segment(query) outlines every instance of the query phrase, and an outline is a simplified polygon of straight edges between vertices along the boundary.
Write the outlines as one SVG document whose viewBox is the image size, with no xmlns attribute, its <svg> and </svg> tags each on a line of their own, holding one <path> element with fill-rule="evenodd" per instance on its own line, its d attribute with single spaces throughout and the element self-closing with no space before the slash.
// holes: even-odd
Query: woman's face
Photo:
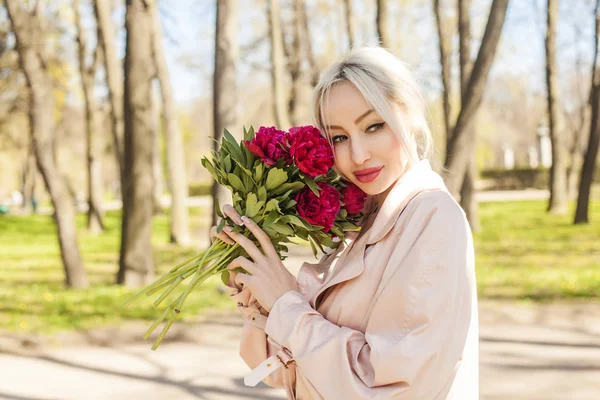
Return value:
<svg viewBox="0 0 600 400">
<path fill-rule="evenodd" d="M 401 148 L 400 141 L 389 126 L 368 104 L 358 89 L 349 81 L 332 86 L 326 108 L 327 114 L 325 119 L 328 123 L 336 159 L 335 166 L 336 170 L 369 195 L 375 195 L 380 200 L 384 199 L 388 191 L 406 170 L 406 161 Z"/>
</svg>

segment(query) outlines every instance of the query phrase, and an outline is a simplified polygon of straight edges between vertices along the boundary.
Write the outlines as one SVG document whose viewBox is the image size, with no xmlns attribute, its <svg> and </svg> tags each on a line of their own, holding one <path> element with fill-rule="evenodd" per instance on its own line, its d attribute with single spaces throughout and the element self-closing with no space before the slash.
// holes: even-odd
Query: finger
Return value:
<svg viewBox="0 0 600 400">
<path fill-rule="evenodd" d="M 252 276 L 247 274 L 241 273 L 240 273 L 236 275 L 236 279 L 235 282 L 238 286 L 249 287 L 250 283 L 252 279 Z"/>
<path fill-rule="evenodd" d="M 242 220 L 244 221 L 244 224 L 247 228 L 255 237 L 259 242 L 264 252 L 267 257 L 272 259 L 276 258 L 279 259 L 279 256 L 276 251 L 270 239 L 266 233 L 261 229 L 259 225 L 255 223 L 252 219 L 246 216 L 242 216 Z"/>
<path fill-rule="evenodd" d="M 226 226 L 224 229 L 225 232 L 243 248 L 244 248 L 250 257 L 257 263 L 265 260 L 265 257 L 254 243 L 247 237 L 240 233 L 232 232 L 233 228 Z"/>
<path fill-rule="evenodd" d="M 226 286 L 240 290 L 240 289 L 235 283 L 235 278 L 237 274 L 237 273 L 233 271 L 229 271 L 229 279 L 226 285 Z"/>
<path fill-rule="evenodd" d="M 226 232 L 223 231 L 219 233 L 217 233 L 217 226 L 212 226 L 209 231 L 209 235 L 211 243 L 213 243 L 214 242 L 216 238 L 218 238 L 227 243 L 231 245 L 235 244 L 235 241 L 228 236 Z"/>
<path fill-rule="evenodd" d="M 223 206 L 223 214 L 228 216 L 230 218 L 237 224 L 241 226 L 242 224 L 243 226 L 243 222 L 239 214 L 235 208 L 231 205 L 227 204 Z"/>
<path fill-rule="evenodd" d="M 256 270 L 256 265 L 252 262 L 246 258 L 242 256 L 238 256 L 240 257 L 237 257 L 228 264 L 227 267 L 230 271 L 236 269 L 234 268 L 240 267 L 251 274 L 253 274 Z"/>
</svg>

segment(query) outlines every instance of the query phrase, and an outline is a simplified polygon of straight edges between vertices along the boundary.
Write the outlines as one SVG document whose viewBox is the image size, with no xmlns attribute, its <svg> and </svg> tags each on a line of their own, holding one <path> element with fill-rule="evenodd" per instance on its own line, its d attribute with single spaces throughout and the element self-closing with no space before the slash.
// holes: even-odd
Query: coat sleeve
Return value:
<svg viewBox="0 0 600 400">
<path fill-rule="evenodd" d="M 270 340 L 264 330 L 268 313 L 260 304 L 251 298 L 248 287 L 243 290 L 230 296 L 237 302 L 237 306 L 243 317 L 243 324 L 239 349 L 241 357 L 248 366 L 252 369 L 256 368 L 259 364 L 269 357 L 275 354 L 281 349 L 277 344 Z M 263 380 L 263 383 L 273 387 L 284 388 L 283 375 L 283 369 L 278 369 Z"/>
<path fill-rule="evenodd" d="M 300 371 L 324 398 L 363 399 L 433 399 L 451 385 L 461 360 L 471 320 L 471 306 L 475 301 L 472 237 L 464 213 L 453 200 L 442 197 L 417 204 L 405 225 L 382 240 L 398 240 L 400 234 L 414 238 L 409 251 L 400 255 L 397 245 L 386 266 L 386 285 L 374 302 L 365 333 L 332 323 L 319 314 L 298 292 L 288 291 L 276 301 L 267 319 L 265 330 L 277 343 L 290 350 Z"/>
</svg>

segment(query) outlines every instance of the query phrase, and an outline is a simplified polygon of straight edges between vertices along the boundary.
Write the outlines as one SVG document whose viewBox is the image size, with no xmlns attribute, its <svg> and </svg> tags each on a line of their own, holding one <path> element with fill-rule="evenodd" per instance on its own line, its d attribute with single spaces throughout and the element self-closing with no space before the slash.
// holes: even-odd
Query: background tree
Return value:
<svg viewBox="0 0 600 400">
<path fill-rule="evenodd" d="M 75 15 L 75 22 L 77 34 L 79 69 L 84 97 L 86 128 L 88 196 L 87 228 L 93 233 L 98 233 L 104 230 L 103 213 L 101 204 L 102 194 L 102 170 L 100 159 L 102 144 L 99 135 L 99 111 L 96 104 L 95 85 L 95 81 L 99 49 L 94 50 L 91 63 L 86 62 L 87 44 L 86 35 L 81 21 L 80 0 L 74 0 L 73 4 Z"/>
<path fill-rule="evenodd" d="M 389 49 L 391 45 L 391 41 L 389 35 L 389 26 L 388 28 L 389 14 L 388 10 L 389 8 L 389 0 L 377 0 L 376 21 L 378 38 L 381 46 L 387 49 Z"/>
<path fill-rule="evenodd" d="M 237 97 L 236 80 L 236 62 L 238 47 L 236 36 L 237 32 L 237 0 L 224 0 L 217 2 L 215 41 L 215 58 L 213 80 L 213 122 L 214 126 L 213 139 L 213 150 L 218 152 L 218 144 L 222 138 L 223 130 L 228 127 L 235 127 L 237 123 L 236 102 Z M 213 181 L 211 193 L 213 198 L 212 225 L 217 225 L 216 204 L 217 198 L 221 204 L 226 204 L 222 201 L 227 198 L 229 192 L 222 187 L 215 181 Z"/>
<path fill-rule="evenodd" d="M 281 29 L 281 21 L 279 5 L 279 1 L 275 0 L 267 0 L 267 13 L 269 24 L 269 29 L 271 41 L 271 61 L 272 69 L 271 73 L 273 97 L 273 104 L 276 123 L 279 129 L 288 129 L 291 125 L 287 114 L 285 86 L 284 80 L 285 70 L 285 60 Z"/>
<path fill-rule="evenodd" d="M 563 137 L 563 132 L 560 109 L 560 105 L 558 85 L 558 80 L 556 68 L 556 34 L 558 14 L 558 0 L 548 0 L 547 5 L 547 26 L 545 39 L 546 59 L 546 74 L 547 96 L 549 129 L 552 146 L 552 164 L 550 170 L 550 179 L 549 183 L 550 195 L 548 207 L 549 212 L 557 214 L 564 214 L 567 210 L 568 191 L 567 190 L 567 178 Z"/>
<path fill-rule="evenodd" d="M 472 154 L 475 150 L 475 142 L 474 131 L 469 129 L 474 120 L 475 115 L 481 103 L 488 75 L 491 68 L 501 34 L 508 5 L 508 0 L 493 0 L 487 24 L 477 57 L 472 69 L 466 91 L 465 101 L 462 105 L 446 151 L 446 159 L 445 163 L 449 173 L 445 177 L 447 187 L 452 194 L 458 198 Z"/>
<path fill-rule="evenodd" d="M 174 243 L 185 245 L 190 244 L 189 217 L 187 205 L 188 189 L 183 138 L 177 119 L 177 113 L 167 65 L 162 42 L 162 33 L 157 5 L 154 0 L 150 4 L 152 23 L 152 41 L 153 57 L 160 86 L 165 125 L 168 182 L 171 195 L 170 241 Z"/>
<path fill-rule="evenodd" d="M 578 199 L 574 222 L 576 224 L 589 223 L 589 205 L 591 188 L 594 177 L 597 156 L 600 143 L 600 74 L 598 68 L 598 52 L 600 32 L 600 0 L 596 0 L 595 15 L 596 19 L 595 28 L 594 51 L 594 61 L 592 67 L 592 84 L 591 95 L 589 100 L 591 108 L 591 121 L 587 149 L 584 156 L 584 160 L 580 178 Z"/>
<path fill-rule="evenodd" d="M 111 104 L 110 109 L 113 146 L 120 176 L 121 189 L 123 186 L 122 178 L 123 172 L 123 152 L 122 148 L 123 128 L 123 100 L 122 93 L 123 75 L 121 62 L 118 60 L 116 50 L 116 35 L 113 22 L 111 16 L 112 9 L 111 4 L 112 0 L 93 0 L 94 10 L 98 28 L 98 43 L 101 47 L 103 55 L 109 98 Z"/>
<path fill-rule="evenodd" d="M 129 286 L 138 286 L 150 283 L 154 278 L 154 269 L 151 239 L 153 204 L 152 200 L 153 185 L 152 162 L 152 126 L 151 104 L 153 64 L 152 60 L 151 37 L 152 22 L 149 4 L 144 0 L 126 0 L 126 33 L 124 108 L 125 121 L 124 132 L 124 167 L 122 196 L 123 202 L 120 260 L 117 283 Z"/>
<path fill-rule="evenodd" d="M 74 202 L 70 195 L 66 184 L 58 171 L 54 157 L 55 103 L 52 84 L 47 70 L 48 60 L 41 43 L 37 38 L 43 37 L 42 24 L 40 20 L 44 14 L 40 12 L 32 13 L 26 10 L 22 2 L 15 0 L 6 0 L 5 2 L 14 35 L 21 68 L 25 76 L 29 90 L 29 119 L 31 126 L 33 148 L 38 168 L 42 175 L 54 209 L 54 219 L 57 226 L 59 244 L 66 277 L 66 285 L 75 288 L 86 288 L 89 283 L 80 254 L 77 239 Z"/>
<path fill-rule="evenodd" d="M 354 47 L 354 40 L 353 36 L 354 28 L 354 16 L 352 4 L 352 0 L 343 0 L 344 9 L 345 13 L 345 21 L 347 33 L 348 42 L 348 46 L 350 49 Z"/>
</svg>

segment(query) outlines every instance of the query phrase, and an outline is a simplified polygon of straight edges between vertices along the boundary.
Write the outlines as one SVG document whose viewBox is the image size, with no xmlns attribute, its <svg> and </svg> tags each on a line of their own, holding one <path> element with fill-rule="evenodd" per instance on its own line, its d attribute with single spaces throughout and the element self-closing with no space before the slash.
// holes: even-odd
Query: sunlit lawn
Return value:
<svg viewBox="0 0 600 400">
<path fill-rule="evenodd" d="M 47 333 L 65 329 L 83 329 L 135 319 L 147 320 L 148 324 L 160 313 L 151 303 L 155 296 L 124 309 L 118 307 L 136 291 L 113 285 L 118 261 L 120 227 L 119 223 L 120 213 L 112 212 L 106 216 L 107 232 L 99 236 L 93 236 L 84 231 L 85 215 L 78 215 L 79 241 L 91 287 L 84 290 L 68 290 L 64 288 L 64 276 L 51 216 L 0 216 L 0 328 L 25 332 Z M 475 235 L 478 287 L 481 298 L 526 299 L 540 301 L 597 299 L 600 292 L 600 201 L 596 200 L 591 206 L 592 225 L 576 226 L 571 225 L 572 213 L 567 216 L 554 216 L 544 213 L 545 202 L 537 201 L 493 203 L 482 203 L 479 210 L 484 231 Z M 181 249 L 167 243 L 168 233 L 168 221 L 166 216 L 155 217 L 153 236 L 154 254 L 158 275 L 202 249 L 193 248 Z M 234 309 L 233 301 L 217 291 L 218 279 L 212 279 L 205 284 L 203 289 L 195 290 L 187 299 L 181 317 L 182 321 L 190 321 L 209 308 Z M 197 237 L 207 232 L 201 209 L 192 209 L 192 227 Z"/>
<path fill-rule="evenodd" d="M 595 300 L 600 299 L 600 200 L 594 200 L 589 207 L 592 224 L 572 226 L 575 204 L 571 204 L 569 214 L 565 216 L 550 215 L 545 212 L 546 202 L 538 201 L 507 202 L 501 203 L 481 203 L 479 211 L 483 227 L 482 232 L 475 235 L 478 288 L 481 297 L 488 298 L 528 299 L 541 301 L 562 299 Z"/>
<path fill-rule="evenodd" d="M 30 332 L 51 332 L 64 329 L 85 328 L 108 324 L 115 324 L 122 320 L 135 319 L 154 320 L 160 313 L 151 303 L 159 296 L 143 297 L 141 301 L 123 309 L 118 307 L 137 291 L 114 285 L 118 262 L 120 230 L 120 213 L 110 212 L 106 217 L 107 232 L 98 236 L 91 235 L 84 230 L 85 215 L 78 215 L 79 239 L 80 248 L 91 285 L 87 290 L 67 290 L 64 286 L 64 275 L 52 217 L 43 215 L 29 216 L 0 216 L 0 273 L 2 277 L 0 284 L 0 328 Z M 165 215 L 154 218 L 153 235 L 152 239 L 157 270 L 157 276 L 197 253 L 200 249 L 188 248 L 182 249 L 168 243 L 168 221 Z M 192 319 L 208 308 L 235 308 L 226 294 L 220 294 L 217 290 L 218 279 L 212 279 L 204 283 L 204 288 L 193 292 L 186 300 L 181 317 L 183 321 Z M 191 223 L 198 236 L 206 231 L 200 209 L 192 209 Z M 161 309 L 177 296 L 173 294 L 160 305 Z"/>
</svg>

